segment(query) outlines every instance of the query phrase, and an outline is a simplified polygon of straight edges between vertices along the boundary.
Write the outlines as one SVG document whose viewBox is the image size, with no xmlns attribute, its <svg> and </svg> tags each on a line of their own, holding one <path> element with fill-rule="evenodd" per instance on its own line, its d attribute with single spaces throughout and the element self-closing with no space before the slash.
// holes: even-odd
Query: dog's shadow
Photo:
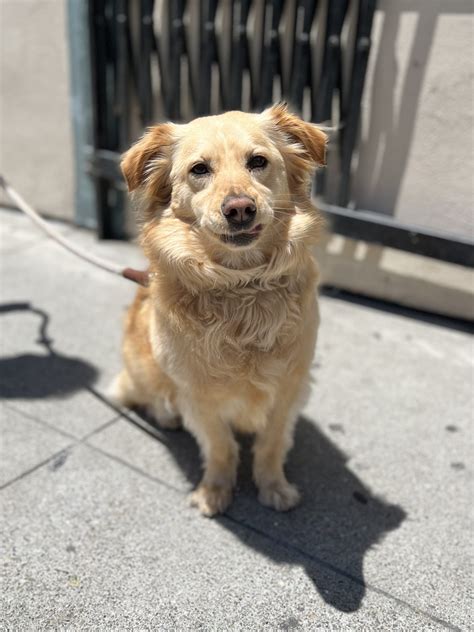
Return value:
<svg viewBox="0 0 474 632">
<path fill-rule="evenodd" d="M 286 469 L 290 481 L 297 484 L 303 495 L 302 505 L 287 513 L 279 513 L 260 505 L 251 475 L 251 440 L 247 437 L 240 438 L 241 448 L 241 460 L 234 502 L 224 515 L 216 519 L 220 525 L 230 531 L 241 541 L 272 560 L 284 564 L 295 564 L 303 567 L 325 602 L 344 612 L 352 612 L 358 609 L 365 594 L 365 583 L 363 571 L 364 555 L 388 532 L 398 527 L 406 516 L 403 509 L 374 495 L 364 483 L 347 467 L 347 457 L 311 420 L 301 417 L 297 425 L 294 446 L 289 456 Z M 166 445 L 182 472 L 194 487 L 199 481 L 202 473 L 198 448 L 193 438 L 186 432 L 166 432 Z M 344 432 L 340 426 L 334 426 L 336 432 Z"/>
<path fill-rule="evenodd" d="M 28 302 L 0 304 L 0 316 L 15 313 L 34 315 L 40 318 L 39 335 L 36 341 L 43 353 L 27 353 L 0 358 L 0 399 L 26 399 L 65 398 L 82 389 L 91 389 L 98 376 L 98 370 L 92 365 L 79 358 L 69 357 L 57 352 L 53 348 L 53 340 L 49 338 L 47 331 L 50 319 L 49 315 L 43 310 L 35 307 Z"/>
<path fill-rule="evenodd" d="M 311 421 L 301 417 L 296 428 L 295 445 L 290 453 L 286 469 L 290 481 L 296 483 L 304 495 L 302 504 L 289 513 L 278 513 L 259 504 L 251 475 L 251 440 L 247 437 L 241 437 L 241 459 L 234 502 L 225 514 L 215 520 L 245 544 L 278 563 L 303 566 L 324 600 L 341 611 L 350 612 L 358 610 L 365 592 L 363 565 L 365 553 L 389 531 L 398 527 L 407 514 L 399 507 L 388 503 L 372 494 L 368 487 L 347 467 L 347 456 Z M 23 355 L 0 359 L 0 372 L 5 379 L 0 381 L 0 396 L 7 398 L 32 398 L 68 395 L 83 387 L 115 410 L 119 411 L 92 387 L 98 372 L 93 366 L 76 358 L 69 358 L 55 352 L 47 335 L 48 314 L 26 303 L 0 305 L 0 314 L 23 311 L 37 314 L 41 319 L 39 342 L 46 355 Z M 152 422 L 137 411 L 141 428 L 155 438 L 166 435 L 165 445 L 192 486 L 197 485 L 202 474 L 199 453 L 194 439 L 186 432 L 157 431 Z M 123 414 L 124 418 L 136 424 L 135 417 Z M 344 432 L 340 426 L 333 425 L 334 432 Z"/>
</svg>

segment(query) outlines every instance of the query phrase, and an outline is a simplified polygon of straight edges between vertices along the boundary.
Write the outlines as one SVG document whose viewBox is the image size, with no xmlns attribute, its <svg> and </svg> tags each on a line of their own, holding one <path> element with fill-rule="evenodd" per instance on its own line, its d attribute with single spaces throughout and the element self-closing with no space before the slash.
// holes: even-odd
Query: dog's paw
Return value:
<svg viewBox="0 0 474 632">
<path fill-rule="evenodd" d="M 157 423 L 161 428 L 169 430 L 177 430 L 182 429 L 182 422 L 181 417 L 177 415 L 173 417 L 163 418 L 157 419 Z"/>
<path fill-rule="evenodd" d="M 278 511 L 287 511 L 294 507 L 300 502 L 301 497 L 297 487 L 284 480 L 279 481 L 276 481 L 260 486 L 259 493 L 259 501 L 264 505 L 272 508 Z"/>
<path fill-rule="evenodd" d="M 144 411 L 146 416 L 157 426 L 162 429 L 167 430 L 178 430 L 182 428 L 182 421 L 180 416 L 176 414 L 163 414 L 160 410 L 161 414 L 159 416 L 153 406 L 147 406 Z"/>
<path fill-rule="evenodd" d="M 178 411 L 172 408 L 165 400 L 160 397 L 156 397 L 152 403 L 146 406 L 145 411 L 146 415 L 153 419 L 157 426 L 166 430 L 177 430 L 182 428 L 182 421 Z"/>
<path fill-rule="evenodd" d="M 207 517 L 211 517 L 219 513 L 223 513 L 230 503 L 232 499 L 232 488 L 229 486 L 211 485 L 202 483 L 198 487 L 190 496 L 189 500 L 191 505 L 197 507 L 202 514 Z"/>
<path fill-rule="evenodd" d="M 126 374 L 122 370 L 112 381 L 106 389 L 105 394 L 108 399 L 114 404 L 118 406 L 131 407 L 133 402 L 128 393 L 128 381 Z"/>
</svg>

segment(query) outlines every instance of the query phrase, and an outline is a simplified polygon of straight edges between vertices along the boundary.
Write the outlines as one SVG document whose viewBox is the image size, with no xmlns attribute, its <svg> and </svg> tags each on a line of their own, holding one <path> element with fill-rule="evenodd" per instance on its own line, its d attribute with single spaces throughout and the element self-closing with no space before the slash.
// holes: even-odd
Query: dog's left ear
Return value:
<svg viewBox="0 0 474 632">
<path fill-rule="evenodd" d="M 327 135 L 315 125 L 304 121 L 299 117 L 288 111 L 286 104 L 281 103 L 271 107 L 264 112 L 284 135 L 289 143 L 296 143 L 306 156 L 313 164 L 313 168 L 316 166 L 322 166 L 326 164 L 326 155 Z"/>
</svg>

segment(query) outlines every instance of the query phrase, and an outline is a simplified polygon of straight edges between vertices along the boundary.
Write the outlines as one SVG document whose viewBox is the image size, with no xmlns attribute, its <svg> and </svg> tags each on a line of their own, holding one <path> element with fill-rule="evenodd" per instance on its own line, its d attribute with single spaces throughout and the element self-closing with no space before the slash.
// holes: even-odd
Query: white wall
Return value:
<svg viewBox="0 0 474 632">
<path fill-rule="evenodd" d="M 474 2 L 470 0 L 379 0 L 374 26 L 373 42 L 363 103 L 363 114 L 359 163 L 354 173 L 353 196 L 357 207 L 392 214 L 399 220 L 473 237 L 474 219 L 473 209 L 474 193 L 474 82 Z"/>
<path fill-rule="evenodd" d="M 74 215 L 74 182 L 73 141 L 71 125 L 66 8 L 66 0 L 0 0 L 0 170 L 31 203 L 47 214 L 72 219 Z"/>
</svg>

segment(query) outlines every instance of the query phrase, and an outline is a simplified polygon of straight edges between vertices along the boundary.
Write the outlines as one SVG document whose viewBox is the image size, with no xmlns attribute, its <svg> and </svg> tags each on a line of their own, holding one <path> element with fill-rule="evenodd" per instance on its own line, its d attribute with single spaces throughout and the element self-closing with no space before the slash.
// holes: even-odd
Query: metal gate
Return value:
<svg viewBox="0 0 474 632">
<path fill-rule="evenodd" d="M 348 208 L 352 159 L 357 141 L 361 102 L 371 41 L 371 30 L 377 0 L 89 0 L 89 32 L 94 120 L 94 145 L 88 160 L 88 170 L 94 179 L 98 213 L 98 231 L 101 238 L 124 237 L 126 198 L 123 180 L 118 167 L 120 155 L 140 134 L 145 126 L 155 121 L 169 119 L 177 121 L 233 109 L 257 111 L 278 100 L 285 100 L 306 119 L 334 128 L 329 148 L 328 169 L 317 176 L 316 191 L 335 233 L 470 266 L 474 264 L 474 245 L 467 240 L 449 238 L 442 234 L 399 223 L 386 215 Z"/>
</svg>

